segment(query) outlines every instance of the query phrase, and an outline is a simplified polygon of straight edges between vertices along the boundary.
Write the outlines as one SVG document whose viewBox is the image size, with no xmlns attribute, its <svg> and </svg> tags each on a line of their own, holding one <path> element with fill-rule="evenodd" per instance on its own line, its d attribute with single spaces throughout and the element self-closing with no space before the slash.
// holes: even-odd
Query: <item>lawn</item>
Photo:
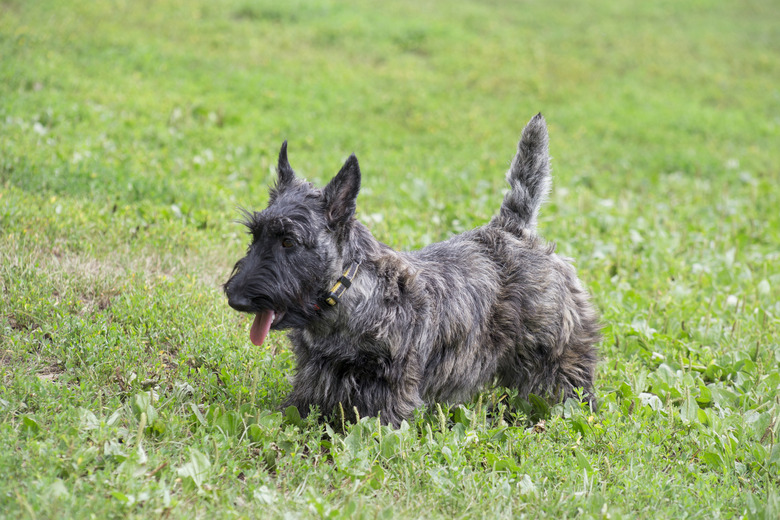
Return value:
<svg viewBox="0 0 780 520">
<path fill-rule="evenodd" d="M 780 512 L 780 18 L 776 0 L 731 2 L 681 1 L 424 2 L 196 0 L 0 1 L 0 518 L 779 518 Z M 498 211 L 517 137 L 528 119 L 541 110 L 549 123 L 555 187 L 539 221 L 539 231 L 572 258 L 603 316 L 604 333 L 596 382 L 601 408 L 596 414 L 572 403 L 553 406 L 491 389 L 462 405 L 440 403 L 393 430 L 371 418 L 332 426 L 279 409 L 295 366 L 284 334 L 274 332 L 261 348 L 249 343 L 249 318 L 230 309 L 220 287 L 248 244 L 238 208 L 264 208 L 279 146 L 287 138 L 291 163 L 298 173 L 321 185 L 334 175 L 350 152 L 358 155 L 364 179 L 357 212 L 379 240 L 400 249 L 414 249 L 482 224 Z"/>
</svg>

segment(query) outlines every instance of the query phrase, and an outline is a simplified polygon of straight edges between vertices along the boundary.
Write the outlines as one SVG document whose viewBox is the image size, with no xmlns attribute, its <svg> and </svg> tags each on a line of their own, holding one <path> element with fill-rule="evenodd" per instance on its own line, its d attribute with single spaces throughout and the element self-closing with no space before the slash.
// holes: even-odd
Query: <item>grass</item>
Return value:
<svg viewBox="0 0 780 520">
<path fill-rule="evenodd" d="M 0 1 L 0 517 L 46 518 L 128 517 L 249 518 L 777 518 L 780 513 L 780 190 L 780 36 L 775 25 L 780 12 L 775 2 L 456 2 L 249 2 Z M 424 410 L 398 431 L 365 418 L 341 432 L 278 410 L 294 366 L 283 334 L 259 349 L 248 343 L 247 318 L 229 310 L 219 287 L 246 246 L 236 207 L 263 207 L 278 147 L 289 138 L 292 167 L 315 182 L 325 183 L 352 151 L 360 158 L 364 181 L 358 210 L 378 238 L 397 248 L 413 249 L 481 224 L 498 210 L 504 174 L 523 124 L 540 110 L 550 123 L 555 188 L 539 226 L 562 253 L 576 258 L 579 272 L 602 312 L 605 330 L 597 381 L 603 407 L 595 415 L 572 405 L 549 407 L 488 391 L 469 403 Z"/>
</svg>

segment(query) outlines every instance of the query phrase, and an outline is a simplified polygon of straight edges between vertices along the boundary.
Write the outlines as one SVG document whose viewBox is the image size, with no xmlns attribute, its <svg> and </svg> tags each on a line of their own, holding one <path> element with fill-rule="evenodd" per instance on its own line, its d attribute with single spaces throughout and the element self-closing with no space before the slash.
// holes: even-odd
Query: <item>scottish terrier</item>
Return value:
<svg viewBox="0 0 780 520">
<path fill-rule="evenodd" d="M 356 156 L 350 156 L 336 176 L 322 190 L 296 176 L 288 161 L 286 140 L 279 154 L 276 185 L 271 188 L 268 207 L 260 212 L 245 211 L 245 223 L 253 238 L 245 257 L 238 261 L 224 287 L 231 308 L 256 315 L 250 329 L 250 341 L 261 346 L 269 331 L 288 329 L 297 367 L 285 406 L 294 405 L 304 417 L 315 406 L 325 417 L 337 412 L 375 417 L 397 426 L 416 409 L 437 401 L 462 402 L 492 383 L 517 390 L 522 397 L 531 393 L 557 400 L 579 396 L 595 406 L 593 383 L 597 355 L 595 345 L 600 339 L 598 317 L 569 260 L 561 257 L 536 232 L 538 210 L 551 187 L 546 120 L 539 113 L 525 127 L 506 178 L 510 186 L 498 214 L 488 224 L 417 251 L 398 252 L 376 240 L 355 215 L 361 176 Z"/>
</svg>

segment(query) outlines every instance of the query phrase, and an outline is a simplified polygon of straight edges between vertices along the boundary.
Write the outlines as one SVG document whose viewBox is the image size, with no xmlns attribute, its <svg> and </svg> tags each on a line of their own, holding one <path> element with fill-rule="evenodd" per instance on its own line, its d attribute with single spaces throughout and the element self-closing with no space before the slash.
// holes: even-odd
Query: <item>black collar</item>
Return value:
<svg viewBox="0 0 780 520">
<path fill-rule="evenodd" d="M 337 304 L 344 293 L 352 284 L 357 274 L 360 264 L 361 263 L 353 261 L 331 289 L 324 301 L 327 305 L 332 307 L 337 305 Z"/>
</svg>

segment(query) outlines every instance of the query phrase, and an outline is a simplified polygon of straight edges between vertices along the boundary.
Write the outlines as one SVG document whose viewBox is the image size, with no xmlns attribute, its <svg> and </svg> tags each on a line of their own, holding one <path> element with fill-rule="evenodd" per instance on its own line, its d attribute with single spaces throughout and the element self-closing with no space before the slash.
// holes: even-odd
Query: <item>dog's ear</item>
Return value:
<svg viewBox="0 0 780 520">
<path fill-rule="evenodd" d="M 323 190 L 329 220 L 334 223 L 343 222 L 349 219 L 354 215 L 356 208 L 356 199 L 360 188 L 361 176 L 358 161 L 353 153 L 347 160 L 339 172 L 328 184 Z"/>
<path fill-rule="evenodd" d="M 281 148 L 279 155 L 277 169 L 277 177 L 276 189 L 280 191 L 292 184 L 295 179 L 295 174 L 290 165 L 287 156 L 287 141 L 285 140 Z"/>
</svg>

